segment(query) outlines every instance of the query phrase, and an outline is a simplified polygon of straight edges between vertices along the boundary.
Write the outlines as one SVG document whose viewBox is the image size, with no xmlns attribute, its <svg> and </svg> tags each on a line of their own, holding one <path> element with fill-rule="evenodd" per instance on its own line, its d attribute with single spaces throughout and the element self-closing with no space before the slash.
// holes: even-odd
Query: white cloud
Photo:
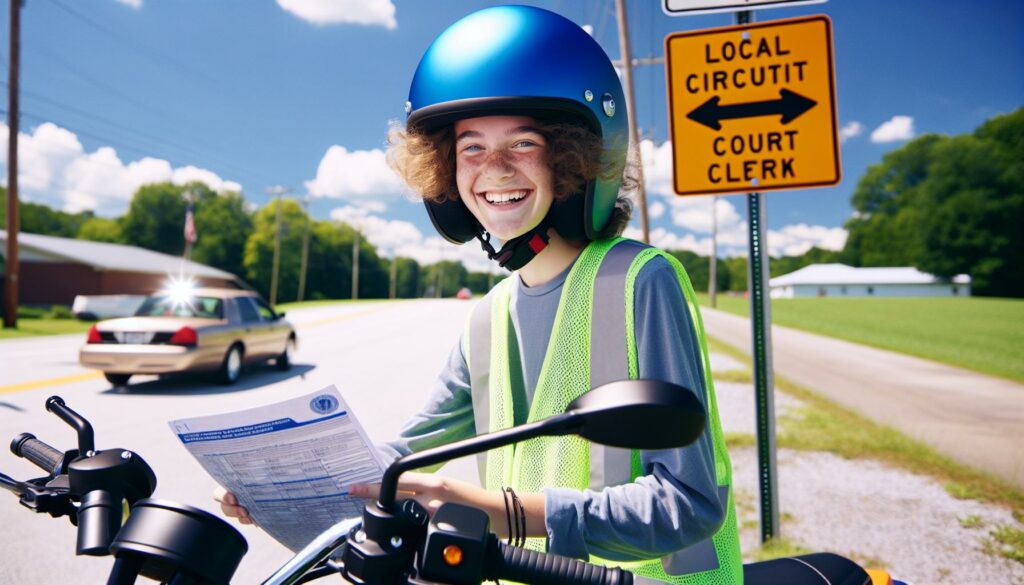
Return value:
<svg viewBox="0 0 1024 585">
<path fill-rule="evenodd" d="M 368 200 L 359 199 L 351 201 L 352 205 L 369 213 L 383 213 L 387 210 L 387 206 L 384 202 L 376 200 Z"/>
<path fill-rule="evenodd" d="M 852 138 L 861 135 L 863 131 L 863 125 L 857 121 L 851 121 L 842 127 L 840 131 L 840 142 L 843 143 L 850 138 Z"/>
<path fill-rule="evenodd" d="M 659 227 L 649 231 L 650 244 L 664 250 L 688 250 L 705 256 L 710 255 L 711 247 L 711 238 L 698 238 L 692 234 L 685 234 L 681 236 L 667 229 Z M 642 236 L 641 230 L 631 225 L 623 233 L 624 237 L 640 240 Z"/>
<path fill-rule="evenodd" d="M 143 0 L 115 0 L 119 3 L 123 4 L 132 8 L 138 10 L 142 8 Z"/>
<path fill-rule="evenodd" d="M 669 140 L 656 147 L 651 140 L 641 140 L 640 149 L 643 166 L 644 183 L 647 193 L 675 197 L 672 185 L 673 163 L 672 144 Z"/>
<path fill-rule="evenodd" d="M 319 26 L 335 24 L 354 24 L 374 26 L 383 26 L 388 29 L 397 29 L 397 22 L 395 18 L 395 5 L 389 0 L 277 0 L 277 4 L 285 10 L 306 21 Z"/>
<path fill-rule="evenodd" d="M 676 225 L 695 232 L 708 233 L 712 232 L 712 202 L 715 201 L 716 220 L 719 232 L 727 231 L 738 226 L 741 222 L 741 218 L 734 205 L 723 197 L 691 197 L 676 197 L 670 201 L 672 222 Z"/>
<path fill-rule="evenodd" d="M 356 198 L 367 199 L 385 196 L 394 197 L 403 193 L 405 189 L 400 179 L 387 164 L 384 151 L 379 149 L 364 151 L 349 151 L 340 145 L 332 145 L 325 153 L 318 166 L 316 177 L 312 180 L 305 182 L 306 190 L 315 197 L 338 198 Z"/>
<path fill-rule="evenodd" d="M 389 220 L 373 214 L 368 208 L 355 205 L 349 205 L 333 209 L 330 213 L 331 218 L 354 226 L 361 231 L 372 244 L 381 250 L 385 256 L 399 256 L 413 259 L 422 265 L 432 264 L 442 260 L 461 262 L 469 271 L 502 274 L 507 272 L 488 259 L 475 240 L 460 246 L 455 245 L 436 235 L 427 237 L 412 223 L 399 220 Z"/>
<path fill-rule="evenodd" d="M 822 226 L 812 226 L 801 223 L 784 227 L 779 231 L 769 230 L 767 237 L 769 254 L 773 256 L 786 256 L 801 255 L 812 247 L 816 247 L 836 251 L 841 250 L 845 244 L 847 236 L 846 230 L 840 227 L 829 228 Z"/>
<path fill-rule="evenodd" d="M 197 181 L 205 183 L 207 186 L 216 191 L 228 190 L 229 191 L 242 191 L 241 185 L 233 181 L 224 181 L 214 173 L 208 170 L 199 168 L 189 165 L 189 166 L 178 168 L 173 170 L 171 181 L 176 184 L 183 184 Z"/>
<path fill-rule="evenodd" d="M 364 207 L 352 205 L 333 209 L 329 214 L 332 219 L 344 222 L 357 228 L 375 246 L 381 249 L 384 254 L 390 255 L 395 251 L 419 244 L 423 241 L 423 234 L 415 225 L 407 221 L 393 220 L 388 220 L 372 214 L 371 210 L 377 206 Z"/>
<path fill-rule="evenodd" d="M 150 157 L 126 163 L 121 160 L 114 148 L 105 145 L 92 152 L 87 152 L 75 134 L 52 123 L 46 122 L 19 136 L 19 185 L 26 200 L 39 202 L 69 211 L 93 210 L 102 215 L 116 215 L 124 212 L 133 193 L 143 184 L 167 181 L 181 184 L 191 181 L 204 181 L 211 189 L 241 191 L 242 187 L 237 182 L 224 180 L 211 171 L 192 166 L 173 168 L 168 161 Z M 0 123 L 0 142 L 6 142 L 8 133 L 7 125 Z M 0 157 L 6 175 L 6 147 Z"/>
<path fill-rule="evenodd" d="M 593 36 L 593 32 L 594 30 L 593 26 L 589 24 L 586 24 L 581 26 L 581 27 L 588 35 Z"/>
<path fill-rule="evenodd" d="M 908 140 L 914 137 L 915 133 L 913 123 L 913 117 L 907 116 L 897 115 L 881 125 L 872 132 L 870 138 L 872 143 L 883 143 Z"/>
<path fill-rule="evenodd" d="M 650 219 L 658 219 L 663 216 L 666 210 L 665 204 L 659 201 L 655 201 L 649 206 L 648 210 L 648 214 Z"/>
</svg>

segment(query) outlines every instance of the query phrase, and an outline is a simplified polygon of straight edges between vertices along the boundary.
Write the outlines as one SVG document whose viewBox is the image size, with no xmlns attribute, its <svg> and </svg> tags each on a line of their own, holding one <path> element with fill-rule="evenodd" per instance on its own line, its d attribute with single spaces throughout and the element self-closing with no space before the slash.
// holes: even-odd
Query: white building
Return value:
<svg viewBox="0 0 1024 585">
<path fill-rule="evenodd" d="M 970 296 L 971 277 L 963 274 L 955 276 L 952 280 L 945 280 L 910 267 L 860 268 L 835 263 L 809 265 L 794 272 L 770 279 L 769 284 L 771 298 L 818 297 L 860 297 L 873 296 L 896 297 L 935 297 Z"/>
</svg>

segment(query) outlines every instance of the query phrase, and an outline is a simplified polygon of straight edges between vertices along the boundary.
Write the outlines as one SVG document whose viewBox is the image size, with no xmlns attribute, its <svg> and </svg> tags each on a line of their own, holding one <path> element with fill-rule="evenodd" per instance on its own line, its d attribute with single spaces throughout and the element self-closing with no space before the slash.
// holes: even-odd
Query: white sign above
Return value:
<svg viewBox="0 0 1024 585">
<path fill-rule="evenodd" d="M 823 3 L 828 0 L 662 0 L 663 11 L 670 16 L 685 16 L 700 14 L 754 10 Z"/>
</svg>

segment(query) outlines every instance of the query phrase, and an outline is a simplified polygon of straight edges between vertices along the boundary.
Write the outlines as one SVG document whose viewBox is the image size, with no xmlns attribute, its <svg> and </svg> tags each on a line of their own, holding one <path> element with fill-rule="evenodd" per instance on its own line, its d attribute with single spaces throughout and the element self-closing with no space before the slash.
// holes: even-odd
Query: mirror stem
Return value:
<svg viewBox="0 0 1024 585">
<path fill-rule="evenodd" d="M 475 454 L 540 436 L 556 436 L 574 433 L 583 427 L 583 417 L 575 412 L 568 412 L 558 416 L 482 435 L 408 455 L 397 460 L 390 465 L 383 475 L 379 499 L 377 505 L 382 511 L 393 512 L 398 481 L 401 474 L 405 472 L 469 455 Z"/>
</svg>

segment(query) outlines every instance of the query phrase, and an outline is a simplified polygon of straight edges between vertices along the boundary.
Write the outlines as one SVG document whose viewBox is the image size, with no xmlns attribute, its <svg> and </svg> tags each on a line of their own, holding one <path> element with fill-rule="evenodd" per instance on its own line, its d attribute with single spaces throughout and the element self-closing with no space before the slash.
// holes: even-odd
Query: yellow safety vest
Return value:
<svg viewBox="0 0 1024 585">
<path fill-rule="evenodd" d="M 659 559 L 633 562 L 607 561 L 592 556 L 588 561 L 621 566 L 641 577 L 677 584 L 734 585 L 742 582 L 742 563 L 731 483 L 731 466 L 720 424 L 701 318 L 690 281 L 679 261 L 665 252 L 633 241 L 620 238 L 591 242 L 583 251 L 566 278 L 551 335 L 528 418 L 532 422 L 563 413 L 568 403 L 589 389 L 608 382 L 639 377 L 633 314 L 634 282 L 644 264 L 661 255 L 675 268 L 699 340 L 705 380 L 708 420 L 715 460 L 716 482 L 727 511 L 723 524 L 711 538 Z M 601 490 L 605 487 L 627 483 L 642 474 L 639 452 L 595 445 L 575 436 L 538 438 L 491 451 L 481 458 L 481 481 L 488 490 L 499 490 L 505 485 L 525 493 L 542 491 L 546 487 Z M 515 346 L 509 312 L 510 291 L 515 279 L 510 278 L 497 285 L 475 308 L 470 317 L 463 349 L 469 366 L 477 433 L 490 432 L 513 426 L 512 361 L 519 358 L 510 352 Z M 528 539 L 527 548 L 544 551 L 545 539 Z"/>
</svg>

